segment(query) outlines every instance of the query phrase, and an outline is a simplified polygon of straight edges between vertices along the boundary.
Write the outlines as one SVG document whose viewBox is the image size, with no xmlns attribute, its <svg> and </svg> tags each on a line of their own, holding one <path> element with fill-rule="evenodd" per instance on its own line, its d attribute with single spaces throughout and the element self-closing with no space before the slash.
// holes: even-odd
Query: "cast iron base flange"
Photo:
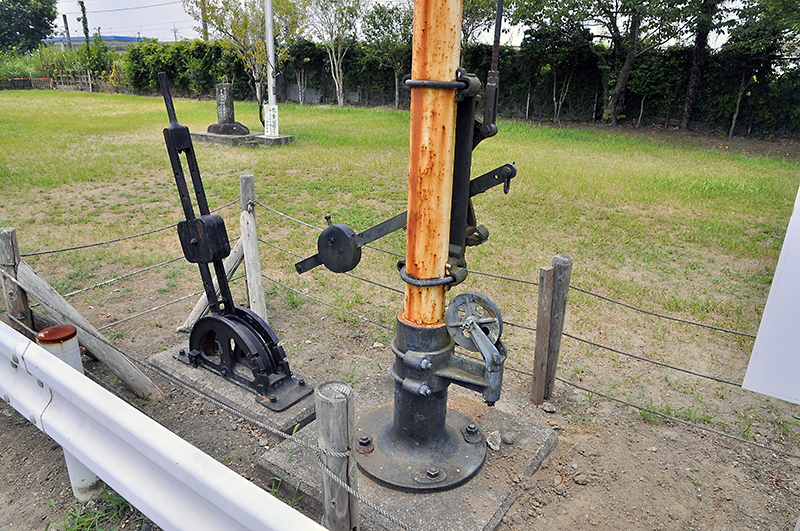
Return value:
<svg viewBox="0 0 800 531">
<path fill-rule="evenodd" d="M 390 487 L 407 491 L 440 491 L 457 487 L 472 478 L 485 462 L 487 452 L 484 436 L 473 420 L 459 412 L 447 409 L 445 427 L 440 435 L 422 445 L 398 435 L 394 428 L 392 408 L 376 411 L 362 418 L 356 426 L 357 439 L 355 445 L 358 453 L 357 463 L 362 472 L 373 480 Z"/>
</svg>

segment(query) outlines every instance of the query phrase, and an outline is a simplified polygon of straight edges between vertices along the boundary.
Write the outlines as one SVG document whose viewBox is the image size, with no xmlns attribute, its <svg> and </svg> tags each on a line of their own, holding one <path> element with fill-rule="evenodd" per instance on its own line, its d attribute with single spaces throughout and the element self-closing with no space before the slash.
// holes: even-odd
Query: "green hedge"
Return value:
<svg viewBox="0 0 800 531">
<path fill-rule="evenodd" d="M 234 98 L 239 99 L 252 98 L 254 93 L 242 64 L 221 43 L 198 40 L 185 40 L 174 43 L 161 43 L 154 41 L 144 41 L 129 47 L 126 56 L 126 72 L 127 78 L 134 91 L 144 94 L 152 94 L 160 91 L 157 73 L 166 71 L 173 93 L 189 96 L 214 95 L 215 83 L 228 81 L 234 83 Z"/>
</svg>

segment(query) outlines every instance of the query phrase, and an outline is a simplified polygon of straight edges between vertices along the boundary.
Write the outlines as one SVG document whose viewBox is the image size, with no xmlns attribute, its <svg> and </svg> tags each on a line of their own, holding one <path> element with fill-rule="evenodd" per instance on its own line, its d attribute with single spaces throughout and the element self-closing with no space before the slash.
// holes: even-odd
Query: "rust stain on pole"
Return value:
<svg viewBox="0 0 800 531">
<path fill-rule="evenodd" d="M 455 119 L 456 112 L 455 89 L 413 87 L 411 93 L 408 217 L 406 271 L 412 277 L 425 280 L 445 277 L 448 252 L 453 166 Z M 462 8 L 461 0 L 416 0 L 414 8 L 414 28 L 411 75 L 413 80 L 455 81 L 459 55 Z M 418 287 L 407 284 L 402 319 L 417 326 L 438 326 L 444 322 L 445 287 Z"/>
</svg>

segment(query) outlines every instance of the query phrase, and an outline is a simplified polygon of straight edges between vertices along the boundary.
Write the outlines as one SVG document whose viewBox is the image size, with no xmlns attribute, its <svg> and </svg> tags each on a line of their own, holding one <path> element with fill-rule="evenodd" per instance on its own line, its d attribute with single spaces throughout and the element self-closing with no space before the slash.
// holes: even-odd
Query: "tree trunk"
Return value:
<svg viewBox="0 0 800 531">
<path fill-rule="evenodd" d="M 254 80 L 254 87 L 256 95 L 256 98 L 259 110 L 259 118 L 263 127 L 265 124 L 263 110 L 263 89 L 261 84 L 259 80 Z"/>
<path fill-rule="evenodd" d="M 394 74 L 395 88 L 395 109 L 399 109 L 400 95 L 400 71 L 396 68 Z"/>
<path fill-rule="evenodd" d="M 560 115 L 563 109 L 563 105 L 569 90 L 571 84 L 571 80 L 574 74 L 575 64 L 573 64 L 570 70 L 570 72 L 566 79 L 562 82 L 562 86 L 559 97 L 557 113 L 557 119 L 560 126 Z"/>
<path fill-rule="evenodd" d="M 553 67 L 553 74 L 552 97 L 554 107 L 553 123 L 557 123 L 558 119 L 558 114 L 557 91 L 557 70 Z"/>
<path fill-rule="evenodd" d="M 625 91 L 632 72 L 633 65 L 637 56 L 636 49 L 640 25 L 640 19 L 638 15 L 631 16 L 628 47 L 625 60 L 619 74 L 604 114 L 604 118 L 612 125 L 617 125 L 618 107 Z"/>
<path fill-rule="evenodd" d="M 645 95 L 643 95 L 641 99 L 640 110 L 636 126 L 634 128 L 639 129 L 641 125 L 641 122 L 645 100 Z"/>
<path fill-rule="evenodd" d="M 708 36 L 713 26 L 712 22 L 712 18 L 722 0 L 703 0 L 701 6 L 698 20 L 691 67 L 683 113 L 680 125 L 680 129 L 684 130 L 688 129 L 691 116 L 697 97 L 705 63 L 708 56 Z"/>
<path fill-rule="evenodd" d="M 740 86 L 738 93 L 736 104 L 731 126 L 728 136 L 728 138 L 732 138 L 740 109 L 741 102 L 746 89 L 749 85 L 749 80 L 745 82 L 747 78 L 747 73 L 746 71 L 742 73 L 742 78 Z"/>
<path fill-rule="evenodd" d="M 618 112 L 618 107 L 628 84 L 636 57 L 635 49 L 630 48 L 627 53 L 625 61 L 621 70 L 618 78 L 608 102 L 608 105 L 604 114 L 606 121 L 612 125 L 617 125 Z"/>
</svg>

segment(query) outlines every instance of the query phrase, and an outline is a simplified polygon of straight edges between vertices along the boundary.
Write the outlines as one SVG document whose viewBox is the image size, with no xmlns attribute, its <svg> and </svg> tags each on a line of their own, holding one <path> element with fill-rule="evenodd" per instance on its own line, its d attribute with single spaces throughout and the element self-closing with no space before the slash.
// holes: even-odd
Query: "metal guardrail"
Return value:
<svg viewBox="0 0 800 531">
<path fill-rule="evenodd" d="M 279 531 L 324 530 L 321 526 L 226 467 L 74 370 L 42 348 L 0 322 L 0 393 L 5 401 L 89 468 L 107 484 L 165 531 L 209 529 L 250 531 L 255 530 Z"/>
</svg>

